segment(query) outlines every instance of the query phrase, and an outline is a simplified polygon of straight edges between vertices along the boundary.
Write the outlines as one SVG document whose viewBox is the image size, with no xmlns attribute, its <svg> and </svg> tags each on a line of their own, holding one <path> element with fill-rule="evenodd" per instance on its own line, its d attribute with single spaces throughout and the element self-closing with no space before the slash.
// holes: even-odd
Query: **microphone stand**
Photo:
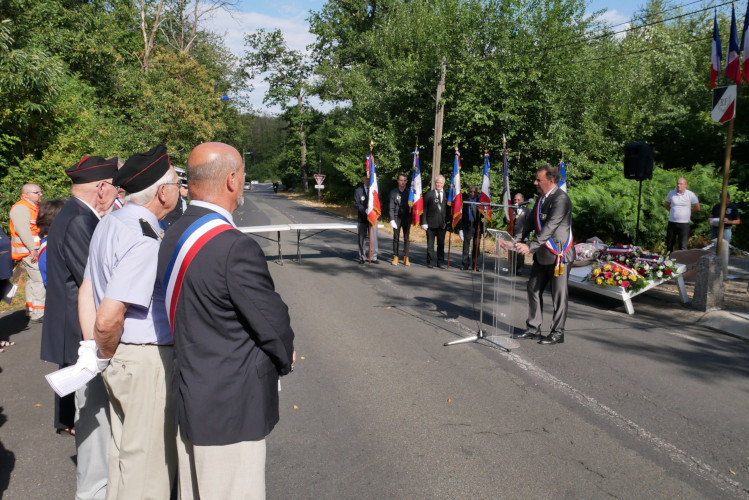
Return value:
<svg viewBox="0 0 749 500">
<path fill-rule="evenodd" d="M 453 341 L 444 343 L 443 346 L 448 346 L 469 343 L 476 343 L 480 340 L 486 340 L 497 346 L 506 352 L 510 352 L 509 348 L 498 343 L 487 339 L 486 335 L 483 329 L 484 290 L 485 278 L 485 256 L 486 258 L 485 248 L 487 229 L 487 225 L 484 224 L 483 238 L 481 276 L 480 298 L 479 321 L 478 331 L 474 336 L 463 338 Z M 465 204 L 479 205 L 480 207 L 505 208 L 518 208 L 520 205 L 504 204 L 492 204 L 466 201 Z"/>
</svg>

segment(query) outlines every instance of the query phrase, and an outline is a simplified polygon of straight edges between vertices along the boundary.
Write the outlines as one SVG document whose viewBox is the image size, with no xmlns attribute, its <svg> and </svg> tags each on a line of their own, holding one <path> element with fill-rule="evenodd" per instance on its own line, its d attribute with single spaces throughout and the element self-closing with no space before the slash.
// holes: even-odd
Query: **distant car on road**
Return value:
<svg viewBox="0 0 749 500">
<path fill-rule="evenodd" d="M 245 182 L 244 187 L 245 190 L 250 190 L 251 188 L 252 187 L 250 182 Z"/>
</svg>

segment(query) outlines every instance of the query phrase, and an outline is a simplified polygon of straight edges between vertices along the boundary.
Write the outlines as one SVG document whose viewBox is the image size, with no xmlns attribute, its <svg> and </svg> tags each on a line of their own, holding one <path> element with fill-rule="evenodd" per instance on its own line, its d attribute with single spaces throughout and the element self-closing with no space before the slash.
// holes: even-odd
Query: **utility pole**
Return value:
<svg viewBox="0 0 749 500">
<path fill-rule="evenodd" d="M 434 136 L 433 159 L 433 166 L 431 180 L 431 189 L 434 189 L 436 178 L 440 172 L 442 137 L 442 132 L 444 113 L 444 106 L 442 102 L 442 96 L 445 86 L 446 69 L 447 65 L 445 56 L 443 56 L 441 63 L 441 76 L 438 84 L 436 98 L 436 108 L 435 117 Z"/>
</svg>

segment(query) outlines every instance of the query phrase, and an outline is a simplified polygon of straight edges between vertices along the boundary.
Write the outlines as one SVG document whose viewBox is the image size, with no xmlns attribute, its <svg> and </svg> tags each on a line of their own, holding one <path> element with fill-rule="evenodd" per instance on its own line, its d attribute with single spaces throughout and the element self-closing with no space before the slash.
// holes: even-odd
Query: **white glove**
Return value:
<svg viewBox="0 0 749 500">
<path fill-rule="evenodd" d="M 464 235 L 463 230 L 459 230 L 459 234 L 458 232 L 461 241 L 464 241 Z"/>
<path fill-rule="evenodd" d="M 108 365 L 110 360 L 109 358 L 105 359 L 98 358 L 97 353 L 98 349 L 94 340 L 80 341 L 80 346 L 78 350 L 78 359 L 75 365 L 81 368 L 85 368 L 94 373 L 101 373 Z"/>
<path fill-rule="evenodd" d="M 426 231 L 428 229 L 428 225 L 427 224 L 423 224 L 422 223 L 421 228 Z"/>
<path fill-rule="evenodd" d="M 397 229 L 397 225 L 395 221 L 391 219 L 390 224 L 393 230 Z"/>
</svg>

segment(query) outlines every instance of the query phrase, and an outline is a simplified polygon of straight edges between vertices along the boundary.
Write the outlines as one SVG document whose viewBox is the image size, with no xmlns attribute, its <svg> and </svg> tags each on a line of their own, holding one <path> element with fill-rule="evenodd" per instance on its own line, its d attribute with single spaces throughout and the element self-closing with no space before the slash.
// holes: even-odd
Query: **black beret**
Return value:
<svg viewBox="0 0 749 500">
<path fill-rule="evenodd" d="M 129 193 L 137 193 L 149 187 L 159 180 L 170 168 L 169 158 L 166 147 L 161 143 L 147 152 L 134 154 L 127 160 L 114 178 L 113 184 L 120 187 Z"/>
<path fill-rule="evenodd" d="M 118 171 L 118 159 L 114 158 L 106 159 L 99 156 L 85 156 L 77 163 L 65 171 L 74 184 L 81 184 L 114 178 Z"/>
</svg>

